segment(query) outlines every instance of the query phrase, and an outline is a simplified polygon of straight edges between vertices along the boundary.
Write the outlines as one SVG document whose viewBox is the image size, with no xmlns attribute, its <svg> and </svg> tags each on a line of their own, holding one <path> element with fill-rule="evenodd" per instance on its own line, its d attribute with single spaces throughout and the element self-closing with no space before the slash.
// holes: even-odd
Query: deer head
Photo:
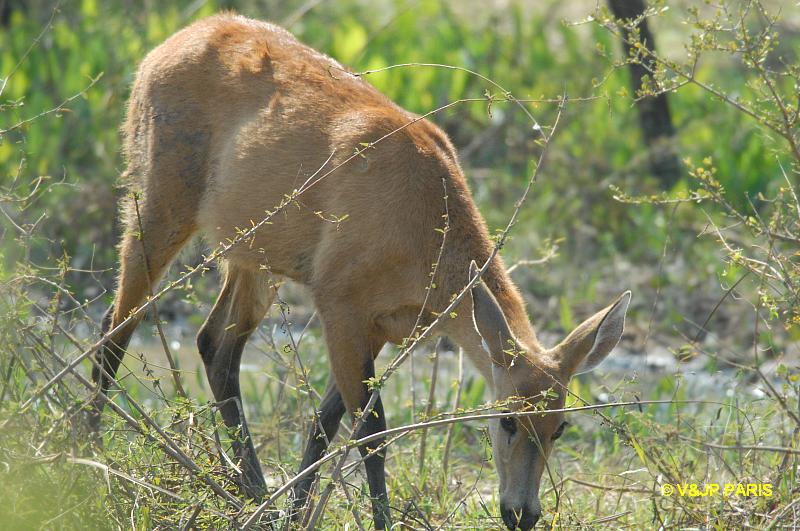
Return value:
<svg viewBox="0 0 800 531">
<path fill-rule="evenodd" d="M 483 347 L 491 358 L 495 400 L 507 403 L 503 411 L 515 412 L 560 409 L 564 407 L 569 381 L 574 375 L 589 371 L 601 363 L 617 344 L 623 331 L 626 312 L 631 298 L 631 291 L 626 291 L 617 300 L 582 323 L 559 344 L 549 349 L 532 349 L 515 338 L 500 306 L 491 292 L 481 281 L 472 288 L 474 326 L 482 339 Z M 525 416 L 510 416 L 490 421 L 489 427 L 495 464 L 498 473 L 501 516 L 509 529 L 530 530 L 541 516 L 539 487 L 542 475 L 555 442 L 567 426 L 564 413 L 548 413 Z M 471 278 L 478 274 L 474 261 L 471 267 Z"/>
</svg>

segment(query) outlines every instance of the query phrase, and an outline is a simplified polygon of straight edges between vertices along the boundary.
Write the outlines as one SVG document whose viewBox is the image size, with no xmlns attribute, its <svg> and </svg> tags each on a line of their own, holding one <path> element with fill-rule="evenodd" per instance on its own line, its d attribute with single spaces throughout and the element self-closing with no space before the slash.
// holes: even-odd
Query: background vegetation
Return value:
<svg viewBox="0 0 800 531">
<path fill-rule="evenodd" d="M 229 8 L 284 25 L 304 41 L 360 72 L 403 63 L 433 63 L 459 66 L 491 79 L 521 100 L 549 133 L 563 97 L 567 100 L 543 165 L 504 252 L 545 343 L 551 343 L 624 288 L 635 291 L 627 331 L 619 350 L 598 372 L 573 381 L 573 392 L 590 404 L 658 400 L 673 402 L 576 413 L 552 460 L 555 477 L 542 480 L 546 525 L 557 528 L 593 527 L 670 528 L 792 527 L 798 524 L 798 358 L 800 354 L 798 152 L 800 14 L 794 2 L 651 2 L 647 20 L 656 38 L 656 56 L 636 45 L 636 21 L 624 24 L 595 2 L 274 1 L 266 0 L 139 2 L 124 0 L 0 2 L 0 184 L 0 525 L 9 528 L 122 528 L 225 527 L 246 521 L 254 508 L 236 500 L 223 455 L 226 445 L 192 340 L 218 290 L 214 271 L 193 276 L 157 301 L 166 346 L 175 355 L 188 397 L 176 393 L 160 339 L 150 321 L 141 327 L 127 359 L 116 398 L 119 414 L 107 413 L 102 447 L 87 439 L 81 428 L 88 360 L 73 373 L 61 370 L 99 339 L 99 318 L 111 300 L 115 265 L 117 177 L 121 171 L 118 130 L 135 67 L 149 50 L 192 20 Z M 431 117 L 455 142 L 478 204 L 493 229 L 505 226 L 542 150 L 531 121 L 494 86 L 464 70 L 414 66 L 369 73 L 368 80 L 402 106 L 421 114 L 459 99 L 474 98 Z M 303 289 L 288 285 L 246 352 L 245 404 L 271 488 L 277 488 L 294 475 L 311 415 L 327 377 L 324 342 Z M 482 422 L 414 432 L 392 444 L 388 469 L 395 516 L 415 529 L 499 527 L 495 475 Z M 391 378 L 383 392 L 391 427 L 485 408 L 484 383 L 444 345 L 434 355 L 430 344 Z M 652 176 L 636 113 L 638 99 L 668 93 L 676 135 L 667 146 L 683 161 L 678 183 L 667 190 Z M 370 526 L 368 505 L 357 467 L 334 483 L 332 465 L 323 468 L 322 491 L 332 488 L 321 527 Z M 679 483 L 772 483 L 772 497 L 663 497 L 659 485 Z M 171 281 L 208 251 L 201 242 L 179 259 Z M 643 87 L 631 89 L 627 65 L 633 61 L 651 69 Z M 284 496 L 271 509 L 288 509 Z M 625 34 L 634 51 L 622 52 Z"/>
</svg>

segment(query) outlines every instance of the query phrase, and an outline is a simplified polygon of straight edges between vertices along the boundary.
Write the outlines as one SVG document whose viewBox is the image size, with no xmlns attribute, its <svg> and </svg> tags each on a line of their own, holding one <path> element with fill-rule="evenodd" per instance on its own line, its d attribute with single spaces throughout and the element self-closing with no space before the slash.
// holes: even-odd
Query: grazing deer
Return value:
<svg viewBox="0 0 800 531">
<path fill-rule="evenodd" d="M 143 303 L 181 248 L 198 232 L 211 242 L 227 241 L 257 220 L 321 168 L 336 168 L 224 257 L 222 291 L 196 339 L 214 397 L 221 402 L 224 422 L 233 429 L 244 423 L 233 397 L 240 400 L 239 365 L 245 342 L 269 309 L 276 293 L 274 279 L 285 278 L 308 285 L 324 329 L 332 375 L 301 464 L 301 470 L 322 457 L 344 413 L 357 414 L 371 394 L 364 382 L 374 375 L 373 360 L 386 342 L 400 343 L 410 335 L 419 315 L 429 323 L 476 274 L 470 262 L 487 263 L 494 245 L 470 194 L 453 146 L 440 128 L 398 107 L 360 77 L 352 75 L 335 61 L 298 42 L 290 33 L 274 25 L 223 13 L 198 22 L 170 37 L 143 60 L 136 76 L 123 129 L 127 187 L 139 194 L 137 204 L 125 203 L 119 286 L 103 327 L 107 335 L 93 375 L 105 394 L 138 322 L 117 326 Z M 517 398 L 512 410 L 530 406 L 550 390 L 548 408 L 563 408 L 569 378 L 599 364 L 620 340 L 630 292 L 580 325 L 553 349 L 539 344 L 521 298 L 499 257 L 494 257 L 454 313 L 443 318 L 438 331 L 460 344 L 490 385 L 496 401 Z M 540 517 L 539 484 L 546 459 L 565 425 L 562 412 L 490 420 L 491 441 L 499 478 L 501 517 L 509 528 L 531 529 Z M 384 451 L 378 439 L 362 447 L 376 528 L 385 528 L 390 518 L 384 471 Z M 242 465 L 241 485 L 246 496 L 258 498 L 265 494 L 265 483 L 251 438 L 246 434 L 233 448 Z M 354 436 L 362 437 L 385 430 L 384 408 L 379 399 Z M 298 513 L 305 504 L 314 479 L 309 475 L 293 490 Z M 441 230 L 445 213 L 450 224 L 440 258 Z M 438 260 L 434 289 L 429 290 L 431 265 Z M 340 224 L 325 222 L 326 215 L 348 217 Z M 102 402 L 98 400 L 92 421 L 96 428 Z M 352 157 L 366 143 L 371 147 Z"/>
</svg>

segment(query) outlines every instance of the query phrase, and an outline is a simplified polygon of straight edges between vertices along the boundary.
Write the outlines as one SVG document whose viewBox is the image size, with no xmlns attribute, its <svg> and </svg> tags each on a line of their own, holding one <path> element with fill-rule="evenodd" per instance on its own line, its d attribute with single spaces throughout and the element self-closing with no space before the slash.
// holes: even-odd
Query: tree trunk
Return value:
<svg viewBox="0 0 800 531">
<path fill-rule="evenodd" d="M 648 96 L 638 101 L 639 120 L 644 140 L 648 147 L 651 170 L 661 183 L 664 189 L 670 189 L 679 179 L 681 170 L 678 158 L 675 152 L 673 139 L 675 134 L 666 93 L 662 93 L 656 96 Z M 636 19 L 642 16 L 646 8 L 645 0 L 607 0 L 616 19 L 627 21 Z M 651 63 L 646 65 L 630 62 L 629 67 L 631 84 L 634 94 L 641 88 L 643 78 L 655 65 Z M 655 41 L 646 19 L 642 18 L 638 26 L 639 30 L 638 41 L 648 50 L 655 50 Z M 624 53 L 629 56 L 633 47 L 631 32 L 622 27 Z"/>
</svg>

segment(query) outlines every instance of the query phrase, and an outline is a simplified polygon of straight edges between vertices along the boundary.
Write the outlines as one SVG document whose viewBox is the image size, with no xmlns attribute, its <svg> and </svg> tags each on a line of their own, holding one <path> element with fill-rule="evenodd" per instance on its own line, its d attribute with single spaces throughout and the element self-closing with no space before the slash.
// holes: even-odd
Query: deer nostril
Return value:
<svg viewBox="0 0 800 531">
<path fill-rule="evenodd" d="M 534 512 L 525 507 L 517 509 L 513 509 L 501 505 L 501 516 L 505 525 L 506 525 L 509 530 L 514 531 L 520 529 L 523 531 L 528 531 L 534 527 L 542 514 L 539 512 Z"/>
<path fill-rule="evenodd" d="M 509 530 L 513 531 L 517 528 L 518 517 L 516 513 L 512 510 L 506 507 L 501 507 L 501 516 L 503 521 Z"/>
</svg>

